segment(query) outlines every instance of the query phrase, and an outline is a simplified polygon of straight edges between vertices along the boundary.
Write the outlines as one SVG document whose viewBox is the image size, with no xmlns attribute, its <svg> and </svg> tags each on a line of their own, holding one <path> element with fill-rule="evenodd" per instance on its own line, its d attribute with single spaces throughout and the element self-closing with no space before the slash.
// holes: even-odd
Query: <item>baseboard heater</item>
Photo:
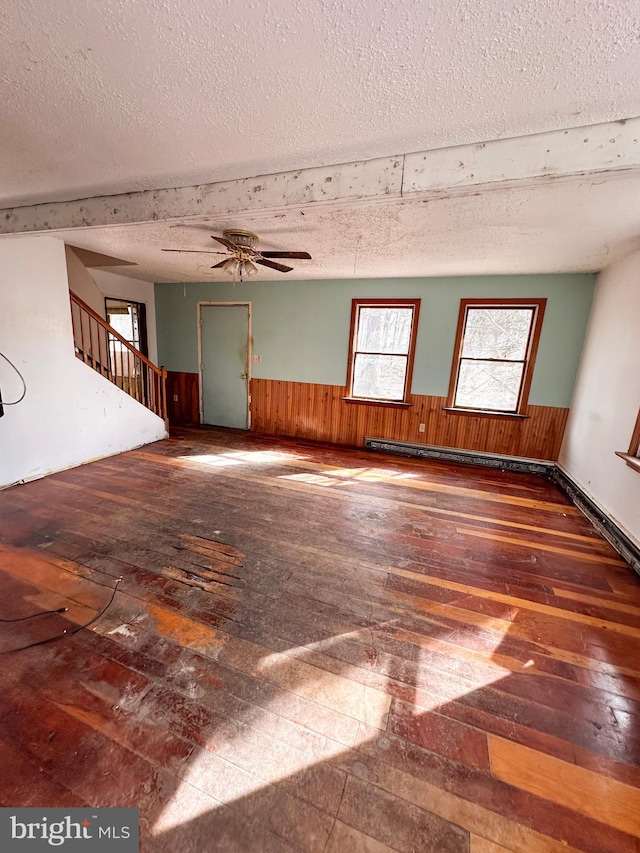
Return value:
<svg viewBox="0 0 640 853">
<path fill-rule="evenodd" d="M 640 549 L 625 533 L 569 476 L 560 466 L 554 463 L 551 479 L 569 498 L 573 503 L 587 518 L 600 535 L 610 543 L 625 561 L 629 563 L 636 573 L 640 574 Z"/>
<path fill-rule="evenodd" d="M 437 446 L 366 437 L 364 443 L 365 449 L 406 456 L 460 463 L 545 476 L 553 481 L 585 516 L 601 536 L 606 539 L 635 572 L 640 576 L 640 549 L 610 517 L 573 481 L 567 473 L 554 462 Z"/>
<path fill-rule="evenodd" d="M 542 460 L 480 452 L 440 446 L 418 444 L 377 438 L 365 437 L 364 445 L 366 449 L 375 450 L 405 456 L 416 457 L 475 465 L 484 467 L 550 476 L 555 467 L 555 463 Z"/>
</svg>

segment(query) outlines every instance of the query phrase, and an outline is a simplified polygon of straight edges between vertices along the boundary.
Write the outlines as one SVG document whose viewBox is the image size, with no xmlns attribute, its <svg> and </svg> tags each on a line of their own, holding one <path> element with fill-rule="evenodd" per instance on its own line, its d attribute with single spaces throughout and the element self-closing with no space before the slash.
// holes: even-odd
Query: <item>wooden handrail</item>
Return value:
<svg viewBox="0 0 640 853">
<path fill-rule="evenodd" d="M 147 357 L 124 338 L 103 318 L 78 296 L 69 290 L 71 300 L 94 319 L 113 337 L 120 341 L 128 349 L 143 361 L 148 366 L 157 373 L 161 373 L 163 368 L 157 366 Z"/>
<path fill-rule="evenodd" d="M 76 354 L 84 362 L 163 419 L 167 425 L 166 386 L 166 368 L 156 366 L 152 361 L 123 337 L 102 317 L 74 293 L 70 290 L 72 324 Z M 121 348 L 117 353 L 114 343 L 119 342 Z M 78 314 L 79 327 L 76 322 L 76 313 Z M 75 304 L 78 312 L 73 312 Z M 125 357 L 122 348 L 127 352 Z"/>
</svg>

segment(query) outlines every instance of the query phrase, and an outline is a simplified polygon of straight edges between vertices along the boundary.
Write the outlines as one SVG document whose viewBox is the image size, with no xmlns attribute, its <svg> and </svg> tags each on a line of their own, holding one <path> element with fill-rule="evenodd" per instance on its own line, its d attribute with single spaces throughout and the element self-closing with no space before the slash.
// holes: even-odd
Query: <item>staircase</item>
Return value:
<svg viewBox="0 0 640 853">
<path fill-rule="evenodd" d="M 71 311 L 75 351 L 77 357 L 161 418 L 168 428 L 166 397 L 166 369 L 155 365 L 145 356 L 121 336 L 111 325 L 75 294 L 70 291 Z"/>
</svg>

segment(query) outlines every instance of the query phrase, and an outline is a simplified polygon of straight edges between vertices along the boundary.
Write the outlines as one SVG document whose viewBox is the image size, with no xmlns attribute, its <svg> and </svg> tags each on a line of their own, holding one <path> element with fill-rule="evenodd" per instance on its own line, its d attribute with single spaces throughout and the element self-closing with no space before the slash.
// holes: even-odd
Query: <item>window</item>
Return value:
<svg viewBox="0 0 640 853">
<path fill-rule="evenodd" d="M 461 302 L 447 409 L 501 415 L 521 415 L 526 406 L 545 307 L 546 299 L 516 299 L 510 300 L 488 299 L 463 299 Z"/>
<path fill-rule="evenodd" d="M 624 459 L 629 466 L 635 470 L 640 471 L 640 412 L 639 410 L 628 451 L 629 452 L 616 452 L 617 455 Z"/>
<path fill-rule="evenodd" d="M 146 306 L 142 303 L 107 297 L 105 301 L 106 318 L 108 323 L 126 340 L 146 356 L 148 356 L 146 326 Z"/>
<path fill-rule="evenodd" d="M 420 299 L 377 299 L 369 300 L 353 299 L 352 312 L 347 400 L 380 403 L 409 405 L 408 396 L 410 392 L 416 332 L 420 305 Z"/>
</svg>

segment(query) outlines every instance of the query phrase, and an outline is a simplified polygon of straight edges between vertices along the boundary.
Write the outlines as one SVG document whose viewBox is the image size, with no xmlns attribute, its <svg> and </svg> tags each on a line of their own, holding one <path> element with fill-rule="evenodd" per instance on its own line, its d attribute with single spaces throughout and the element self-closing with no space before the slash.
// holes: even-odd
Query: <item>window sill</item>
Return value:
<svg viewBox="0 0 640 853">
<path fill-rule="evenodd" d="M 636 457 L 624 452 L 616 451 L 616 455 L 623 459 L 629 467 L 636 471 L 640 472 L 640 458 Z"/>
<path fill-rule="evenodd" d="M 413 403 L 402 401 L 391 401 L 356 398 L 344 396 L 340 399 L 346 403 L 353 404 L 388 407 L 394 408 L 407 409 L 413 406 Z"/>
<path fill-rule="evenodd" d="M 442 410 L 450 414 L 477 417 L 484 417 L 505 419 L 518 420 L 528 419 L 530 416 L 525 414 L 506 412 L 496 412 L 484 410 L 467 409 L 445 406 Z"/>
</svg>

